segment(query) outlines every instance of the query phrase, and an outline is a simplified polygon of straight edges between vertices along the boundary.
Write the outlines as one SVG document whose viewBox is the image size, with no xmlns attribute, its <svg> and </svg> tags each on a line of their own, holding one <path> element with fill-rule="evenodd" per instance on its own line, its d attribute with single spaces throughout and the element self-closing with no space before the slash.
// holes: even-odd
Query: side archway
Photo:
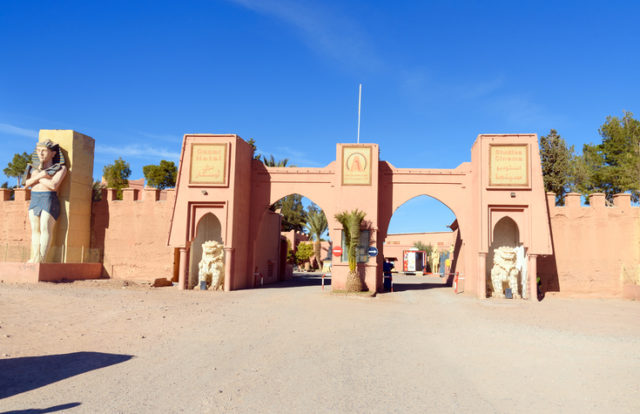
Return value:
<svg viewBox="0 0 640 414">
<path fill-rule="evenodd" d="M 301 228 L 297 223 L 295 228 L 291 231 L 285 224 L 283 229 L 283 217 L 278 209 L 278 202 L 283 201 L 292 196 L 296 196 L 302 205 L 302 214 L 308 214 L 311 205 L 315 205 L 329 220 L 328 212 L 303 192 L 279 192 L 280 198 L 271 197 L 271 204 L 260 212 L 256 235 L 252 242 L 254 273 L 263 275 L 265 284 L 284 280 L 291 276 L 294 264 L 288 258 L 288 250 L 290 246 L 295 254 L 296 245 L 301 241 L 306 243 L 309 237 L 308 243 L 313 241 L 314 251 L 312 256 L 304 265 L 311 265 L 311 269 L 317 268 L 322 269 L 324 259 L 329 253 L 329 243 L 326 239 L 326 232 L 321 235 L 322 241 L 318 243 L 312 235 L 303 230 L 305 223 L 303 222 Z M 253 285 L 257 285 L 254 280 Z M 272 260 L 276 257 L 277 261 Z"/>
</svg>

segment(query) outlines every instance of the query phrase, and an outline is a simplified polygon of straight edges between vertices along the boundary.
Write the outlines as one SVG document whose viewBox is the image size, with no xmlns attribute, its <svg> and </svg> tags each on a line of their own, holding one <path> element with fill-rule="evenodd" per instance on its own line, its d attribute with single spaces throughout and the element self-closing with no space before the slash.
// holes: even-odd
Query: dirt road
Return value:
<svg viewBox="0 0 640 414">
<path fill-rule="evenodd" d="M 123 286 L 123 281 L 93 281 L 64 284 L 14 285 L 0 283 L 0 412 L 143 413 L 252 413 L 325 413 L 348 412 L 371 413 L 495 413 L 579 412 L 584 413 L 640 413 L 640 303 L 615 300 L 549 298 L 538 304 L 520 301 L 479 300 L 461 295 L 439 285 L 440 279 L 409 276 L 395 278 L 397 292 L 370 298 L 341 297 L 321 291 L 317 277 L 271 287 L 227 293 L 190 291 L 134 285 Z"/>
</svg>

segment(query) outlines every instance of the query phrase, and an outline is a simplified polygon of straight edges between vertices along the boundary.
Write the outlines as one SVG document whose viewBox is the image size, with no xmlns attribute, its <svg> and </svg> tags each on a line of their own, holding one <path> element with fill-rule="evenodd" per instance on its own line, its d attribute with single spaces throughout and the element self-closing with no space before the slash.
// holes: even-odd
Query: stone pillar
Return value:
<svg viewBox="0 0 640 414">
<path fill-rule="evenodd" d="M 39 130 L 39 142 L 49 139 L 60 145 L 64 155 L 68 172 L 58 191 L 61 207 L 61 212 L 56 224 L 52 241 L 46 261 L 49 262 L 78 263 L 82 261 L 82 251 L 89 251 L 90 245 L 90 232 L 93 176 L 94 151 L 95 139 L 72 130 Z"/>
<path fill-rule="evenodd" d="M 187 248 L 182 248 L 182 246 L 179 250 L 179 265 L 178 278 L 179 276 L 178 284 L 180 290 L 185 290 L 187 286 L 185 285 L 188 281 L 188 253 L 189 253 Z"/>
<path fill-rule="evenodd" d="M 529 299 L 536 303 L 538 302 L 537 295 L 537 256 L 539 255 L 533 254 L 528 255 L 527 271 L 527 275 L 529 282 L 529 295 L 530 293 Z"/>
<path fill-rule="evenodd" d="M 232 273 L 233 253 L 234 248 L 228 247 L 224 247 L 225 255 L 225 268 L 224 287 L 224 291 L 227 292 L 231 291 L 231 277 Z"/>
<path fill-rule="evenodd" d="M 476 290 L 477 292 L 478 298 L 483 299 L 487 298 L 487 289 L 486 285 L 487 281 L 486 272 L 486 267 L 487 263 L 486 262 L 488 254 L 487 252 L 480 252 L 478 257 L 479 257 L 478 273 Z"/>
</svg>

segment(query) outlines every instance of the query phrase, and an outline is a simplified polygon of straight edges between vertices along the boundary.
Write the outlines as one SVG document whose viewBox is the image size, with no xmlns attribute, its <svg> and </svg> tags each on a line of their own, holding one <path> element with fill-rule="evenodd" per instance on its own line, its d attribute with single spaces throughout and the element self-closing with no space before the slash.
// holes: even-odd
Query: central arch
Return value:
<svg viewBox="0 0 640 414">
<path fill-rule="evenodd" d="M 443 286 L 450 286 L 453 279 L 452 275 L 461 270 L 462 246 L 462 233 L 454 212 L 450 207 L 428 194 L 420 194 L 406 201 L 395 209 L 387 225 L 384 249 L 385 258 L 396 258 L 395 270 L 400 273 L 408 271 L 419 276 L 426 274 L 439 274 L 443 279 Z M 441 215 L 447 215 L 447 223 L 441 223 L 442 230 L 416 231 L 405 233 L 391 233 L 389 227 L 392 220 L 399 210 L 409 207 L 412 203 L 420 200 L 425 201 L 429 200 L 431 208 L 442 208 Z M 408 268 L 404 269 L 404 252 L 413 249 L 416 242 L 422 243 L 428 252 L 423 259 L 424 268 L 421 267 L 417 273 Z M 417 285 L 431 287 L 441 284 L 439 280 L 429 279 L 411 279 L 412 289 L 416 288 L 415 282 L 421 282 Z M 433 254 L 429 249 L 435 250 L 438 254 L 439 259 L 437 265 L 429 254 Z M 419 215 L 414 221 L 420 222 Z M 444 232 L 444 226 L 450 229 Z"/>
</svg>

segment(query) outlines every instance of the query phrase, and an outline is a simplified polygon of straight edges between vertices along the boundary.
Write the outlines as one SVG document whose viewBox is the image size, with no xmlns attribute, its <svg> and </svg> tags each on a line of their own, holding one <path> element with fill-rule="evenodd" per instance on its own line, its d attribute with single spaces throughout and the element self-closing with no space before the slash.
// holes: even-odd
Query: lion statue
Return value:
<svg viewBox="0 0 640 414">
<path fill-rule="evenodd" d="M 518 289 L 518 277 L 520 273 L 518 269 L 518 254 L 515 248 L 511 247 L 504 246 L 494 249 L 493 266 L 491 270 L 491 279 L 493 291 L 492 296 L 501 298 L 505 298 L 503 283 L 506 282 L 511 290 L 514 298 L 519 298 Z"/>
<path fill-rule="evenodd" d="M 202 258 L 199 264 L 199 274 L 198 283 L 195 287 L 202 289 L 203 285 L 208 287 L 208 289 L 218 290 L 222 290 L 224 286 L 224 252 L 223 245 L 215 241 L 207 241 L 202 244 Z"/>
</svg>

